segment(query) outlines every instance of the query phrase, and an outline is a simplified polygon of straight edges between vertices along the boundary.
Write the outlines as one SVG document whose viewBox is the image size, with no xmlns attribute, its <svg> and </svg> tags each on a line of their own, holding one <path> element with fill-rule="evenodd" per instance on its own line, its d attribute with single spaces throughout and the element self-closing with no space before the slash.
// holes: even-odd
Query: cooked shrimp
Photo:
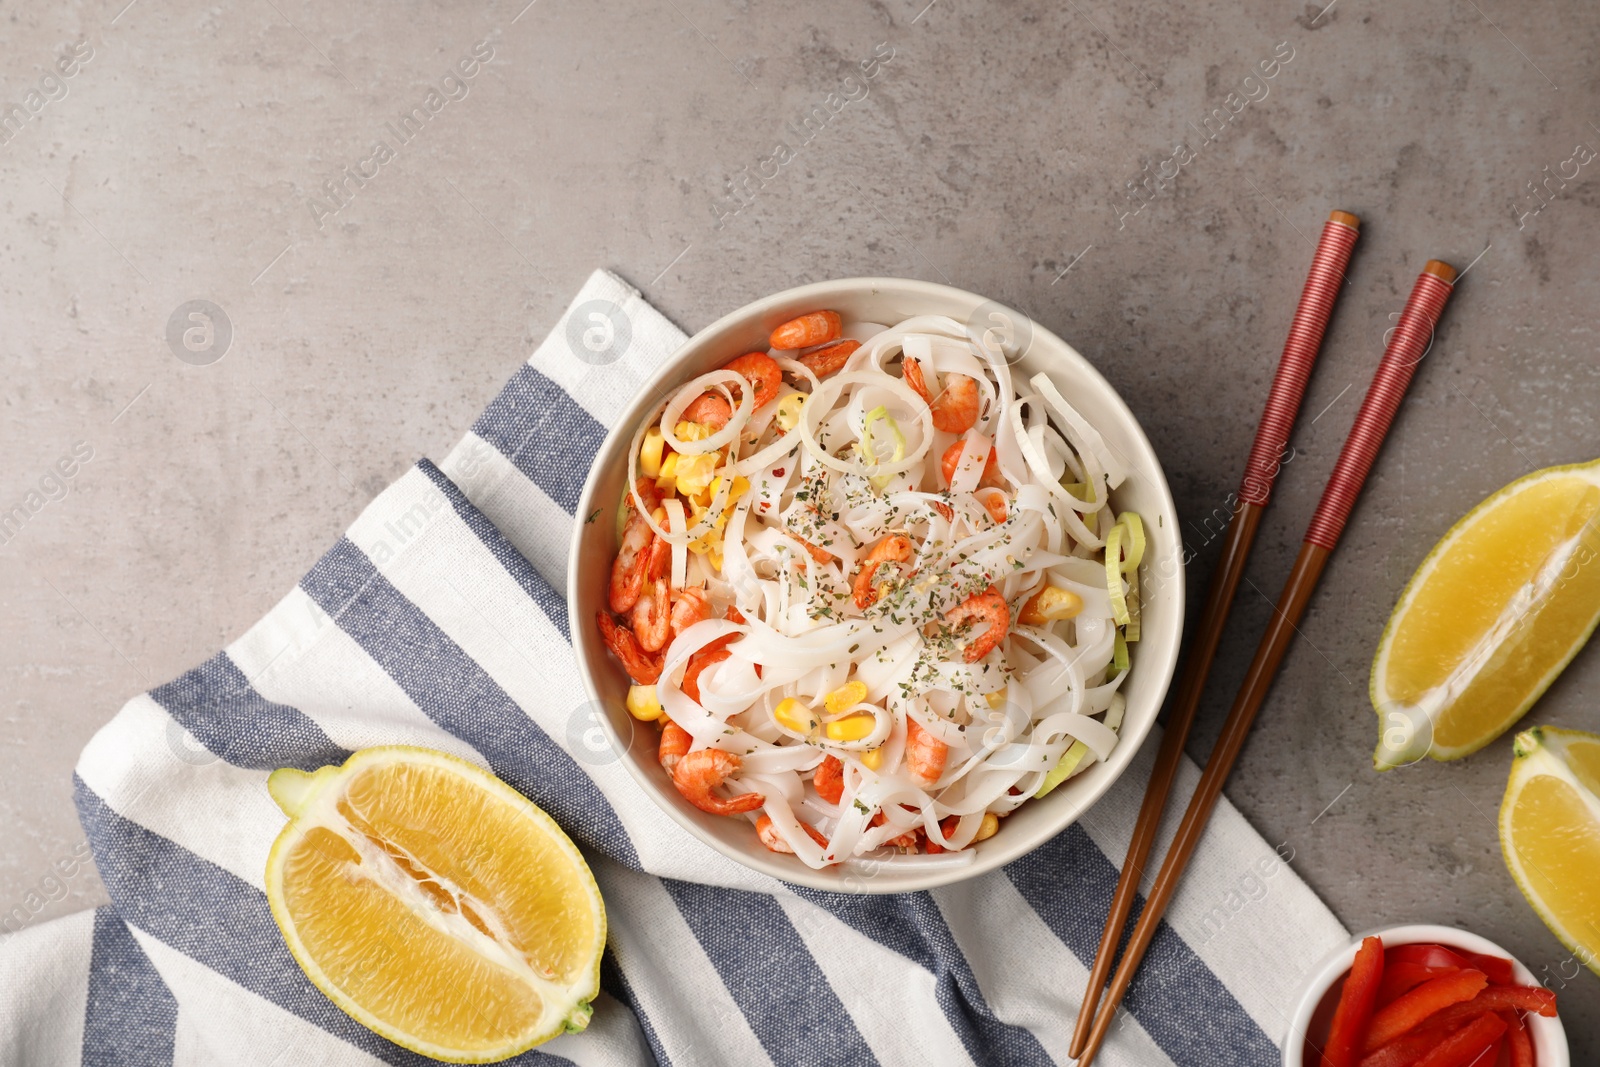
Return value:
<svg viewBox="0 0 1600 1067">
<path fill-rule="evenodd" d="M 634 632 L 618 623 L 608 612 L 599 611 L 596 616 L 599 629 L 607 646 L 622 662 L 626 671 L 635 683 L 642 685 L 654 684 L 660 677 L 663 659 L 644 650 Z"/>
<path fill-rule="evenodd" d="M 908 848 L 917 848 L 919 830 L 913 829 L 883 841 L 883 845 L 887 847 Z M 886 816 L 880 809 L 874 816 L 869 825 L 874 827 L 881 826 L 888 822 Z"/>
<path fill-rule="evenodd" d="M 816 563 L 824 565 L 834 562 L 835 558 L 832 554 L 821 548 L 791 534 L 790 536 L 802 546 Z"/>
<path fill-rule="evenodd" d="M 843 777 L 843 764 L 836 756 L 828 755 L 815 771 L 813 783 L 820 797 L 828 803 L 837 805 L 841 799 L 844 786 Z"/>
<path fill-rule="evenodd" d="M 720 368 L 741 375 L 753 388 L 753 411 L 775 400 L 782 383 L 782 368 L 766 353 L 752 352 L 732 360 Z M 726 397 L 716 391 L 707 391 L 687 406 L 683 414 L 684 419 L 719 430 L 727 424 L 732 414 L 732 406 Z M 738 386 L 733 386 L 734 397 L 739 397 Z"/>
<path fill-rule="evenodd" d="M 692 742 L 692 736 L 669 719 L 663 719 L 663 729 L 658 748 L 658 761 L 671 775 L 680 758 L 689 752 Z"/>
<path fill-rule="evenodd" d="M 637 494 L 645 512 L 652 513 L 661 505 L 662 493 L 650 478 L 641 477 L 635 487 Z M 637 503 L 634 509 L 638 509 Z"/>
<path fill-rule="evenodd" d="M 842 319 L 838 311 L 824 310 L 809 313 L 784 322 L 772 331 L 769 339 L 770 347 L 776 350 L 796 350 L 824 343 L 839 338 L 842 327 Z"/>
<path fill-rule="evenodd" d="M 948 753 L 948 745 L 923 728 L 914 717 L 906 716 L 907 736 L 904 755 L 905 765 L 911 776 L 925 789 L 931 788 L 942 775 Z"/>
<path fill-rule="evenodd" d="M 712 618 L 711 604 L 702 587 L 688 587 L 676 592 L 671 610 L 670 625 L 672 637 L 676 637 L 694 623 Z"/>
<path fill-rule="evenodd" d="M 794 850 L 779 834 L 771 818 L 764 814 L 759 816 L 755 825 L 761 842 L 771 851 L 780 853 L 793 854 Z M 810 838 L 825 849 L 828 845 L 827 838 L 811 825 L 801 821 L 800 825 Z"/>
<path fill-rule="evenodd" d="M 958 374 L 946 375 L 944 388 L 930 405 L 932 420 L 936 429 L 954 433 L 964 433 L 976 423 L 979 415 L 980 397 L 976 382 L 972 377 Z"/>
<path fill-rule="evenodd" d="M 630 611 L 638 599 L 644 583 L 649 562 L 649 551 L 656 536 L 648 521 L 636 504 L 629 508 L 618 554 L 613 563 L 608 597 L 611 610 L 620 615 Z M 647 510 L 652 511 L 659 505 L 660 495 L 653 480 L 641 477 L 636 486 L 638 496 Z"/>
<path fill-rule="evenodd" d="M 731 653 L 724 647 L 739 637 L 737 633 L 713 640 L 691 655 L 686 665 L 683 680 L 680 687 L 684 693 L 699 704 L 700 694 L 698 683 L 699 676 L 705 669 L 730 657 Z"/>
<path fill-rule="evenodd" d="M 980 398 L 975 379 L 968 376 L 952 373 L 945 375 L 944 387 L 937 396 L 931 396 L 919 363 L 916 359 L 908 357 L 903 360 L 903 379 L 929 406 L 934 427 L 940 431 L 963 434 L 976 423 L 979 414 Z"/>
<path fill-rule="evenodd" d="M 723 370 L 731 371 L 740 375 L 750 382 L 754 390 L 754 405 L 752 410 L 758 410 L 775 400 L 782 383 L 782 370 L 775 360 L 764 352 L 751 352 L 737 358 L 724 365 Z"/>
<path fill-rule="evenodd" d="M 855 351 L 860 348 L 860 342 L 851 340 L 837 342 L 819 350 L 800 356 L 798 362 L 810 369 L 817 378 L 827 377 L 841 369 Z"/>
<path fill-rule="evenodd" d="M 904 356 L 902 363 L 902 376 L 904 383 L 920 396 L 924 402 L 931 407 L 932 401 L 919 361 L 909 356 Z"/>
<path fill-rule="evenodd" d="M 985 509 L 993 521 L 997 524 L 1002 524 L 1007 520 L 1008 514 L 1007 497 L 1002 490 L 991 487 L 983 490 L 979 497 Z"/>
<path fill-rule="evenodd" d="M 939 822 L 940 839 L 945 843 L 935 840 L 932 835 L 926 835 L 925 850 L 927 854 L 934 855 L 954 850 L 948 844 L 949 835 L 954 831 L 961 817 L 956 815 L 950 815 Z"/>
<path fill-rule="evenodd" d="M 866 609 L 878 600 L 886 582 L 874 580 L 882 563 L 902 564 L 911 561 L 913 554 L 913 546 L 910 538 L 902 534 L 892 534 L 880 541 L 871 551 L 853 580 L 853 601 L 858 608 Z"/>
<path fill-rule="evenodd" d="M 946 613 L 945 619 L 952 627 L 961 628 L 986 624 L 986 628 L 977 634 L 966 648 L 964 658 L 967 663 L 976 662 L 997 646 L 1007 633 L 1010 622 L 1010 610 L 1008 604 L 995 585 L 990 585 L 986 591 L 970 596 L 962 603 Z"/>
<path fill-rule="evenodd" d="M 958 466 L 966 439 L 958 439 L 949 446 L 941 458 L 941 469 L 946 485 L 949 485 Z M 1004 488 L 1004 481 L 999 471 L 995 451 L 991 446 L 979 483 L 980 487 Z"/>
<path fill-rule="evenodd" d="M 794 850 L 779 834 L 770 816 L 763 814 L 756 820 L 755 825 L 759 839 L 763 845 L 771 851 L 779 853 L 793 854 Z"/>
<path fill-rule="evenodd" d="M 666 645 L 670 633 L 669 623 L 672 613 L 671 595 L 667 580 L 663 578 L 657 578 L 642 592 L 631 613 L 631 625 L 641 647 L 647 652 L 657 652 Z"/>
<path fill-rule="evenodd" d="M 657 533 L 651 544 L 645 570 L 645 581 L 653 581 L 667 577 L 670 571 L 671 555 L 671 545 Z"/>
<path fill-rule="evenodd" d="M 728 400 L 719 393 L 708 391 L 689 404 L 685 409 L 682 416 L 684 420 L 707 426 L 714 430 L 719 430 L 726 426 L 732 415 L 732 408 Z"/>
<path fill-rule="evenodd" d="M 672 770 L 672 778 L 679 791 L 691 804 L 711 814 L 722 815 L 736 815 L 761 808 L 765 798 L 760 792 L 747 793 L 731 798 L 718 797 L 713 791 L 730 777 L 739 773 L 742 761 L 738 754 L 716 749 L 702 749 L 681 755 Z"/>
</svg>

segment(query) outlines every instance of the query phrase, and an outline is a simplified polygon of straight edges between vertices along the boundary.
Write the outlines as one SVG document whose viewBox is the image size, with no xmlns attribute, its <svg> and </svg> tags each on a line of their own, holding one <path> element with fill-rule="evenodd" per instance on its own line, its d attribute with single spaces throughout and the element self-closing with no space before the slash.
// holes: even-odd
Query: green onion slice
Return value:
<svg viewBox="0 0 1600 1067">
<path fill-rule="evenodd" d="M 903 461 L 906 451 L 906 440 L 896 421 L 888 413 L 887 406 L 881 405 L 864 415 L 860 447 L 862 456 L 866 459 L 870 470 L 880 463 L 873 440 L 874 424 L 881 421 L 892 435 L 894 443 L 893 450 L 888 462 L 895 463 Z M 893 474 L 870 476 L 870 480 L 876 488 L 882 491 L 894 478 Z"/>
</svg>

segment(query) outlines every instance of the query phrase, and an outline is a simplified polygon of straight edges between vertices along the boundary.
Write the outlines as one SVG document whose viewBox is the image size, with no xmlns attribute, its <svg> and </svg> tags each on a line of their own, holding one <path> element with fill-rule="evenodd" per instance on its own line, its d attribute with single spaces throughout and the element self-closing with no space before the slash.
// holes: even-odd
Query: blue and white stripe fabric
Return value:
<svg viewBox="0 0 1600 1067">
<path fill-rule="evenodd" d="M 516 1064 L 677 1065 L 1065 1064 L 1068 1036 L 1155 745 L 1081 823 L 1003 871 L 934 892 L 874 898 L 801 890 L 749 872 L 689 837 L 640 793 L 600 736 L 571 656 L 564 596 L 566 551 L 586 466 L 615 413 L 684 336 L 615 276 L 596 271 L 563 319 L 440 466 L 424 460 L 374 500 L 343 537 L 266 617 L 203 666 L 128 703 L 84 749 L 75 776 L 77 807 L 112 905 L 15 934 L 0 944 L 0 1064 L 411 1064 L 420 1058 L 358 1027 L 308 983 L 284 947 L 262 892 L 265 856 L 283 821 L 264 784 L 275 766 L 318 767 L 365 746 L 404 743 L 443 749 L 488 768 L 550 812 L 584 849 L 608 903 L 611 938 L 592 1027 L 516 1058 Z M 1101 1059 L 1108 1065 L 1273 1065 L 1301 977 L 1345 932 L 1292 871 L 1292 850 L 1263 842 L 1223 800 Z M 1179 795 L 1192 789 L 1198 773 L 1185 763 Z"/>
</svg>

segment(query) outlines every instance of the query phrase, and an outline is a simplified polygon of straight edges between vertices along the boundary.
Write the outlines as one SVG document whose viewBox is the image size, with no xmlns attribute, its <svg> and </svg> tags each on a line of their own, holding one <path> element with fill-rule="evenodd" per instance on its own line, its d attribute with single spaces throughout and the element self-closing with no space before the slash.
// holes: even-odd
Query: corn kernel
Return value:
<svg viewBox="0 0 1600 1067">
<path fill-rule="evenodd" d="M 868 692 L 866 684 L 859 680 L 852 680 L 825 696 L 826 711 L 831 714 L 841 713 L 865 700 Z"/>
<path fill-rule="evenodd" d="M 881 746 L 863 753 L 860 757 L 861 763 L 868 768 L 875 771 L 879 769 L 882 763 L 883 755 L 883 750 Z"/>
<path fill-rule="evenodd" d="M 722 487 L 723 479 L 722 475 L 717 475 L 711 482 L 699 502 L 703 508 L 709 509 L 715 500 Z M 724 513 L 718 516 L 715 521 L 720 523 L 726 519 L 726 507 Z M 730 508 L 733 500 L 731 493 L 727 503 Z"/>
<path fill-rule="evenodd" d="M 991 709 L 999 709 L 1006 703 L 1007 695 L 1007 687 L 1003 687 L 986 695 L 985 700 Z"/>
<path fill-rule="evenodd" d="M 719 474 L 710 484 L 704 493 L 687 498 L 691 511 L 688 523 L 692 526 L 698 524 L 705 518 L 717 494 L 721 488 L 722 478 Z M 729 496 L 722 511 L 713 518 L 712 525 L 713 531 L 719 531 L 724 528 L 735 503 L 740 496 L 749 489 L 750 484 L 746 478 L 736 476 L 729 492 Z M 712 534 L 706 534 L 707 539 L 712 539 Z M 720 534 L 714 539 L 720 542 Z"/>
<path fill-rule="evenodd" d="M 653 721 L 659 719 L 664 712 L 658 698 L 655 684 L 649 685 L 634 685 L 630 687 L 626 700 L 626 708 L 639 721 Z"/>
<path fill-rule="evenodd" d="M 1018 621 L 1024 624 L 1035 625 L 1074 617 L 1083 610 L 1083 601 L 1075 592 L 1047 585 L 1027 601 L 1019 614 Z"/>
<path fill-rule="evenodd" d="M 992 812 L 986 812 L 983 816 L 979 827 L 974 837 L 975 842 L 983 841 L 993 836 L 998 831 L 999 823 L 997 815 Z"/>
<path fill-rule="evenodd" d="M 828 738 L 835 741 L 859 741 L 871 735 L 876 727 L 876 717 L 870 713 L 861 712 L 849 715 L 826 724 L 825 731 Z"/>
<path fill-rule="evenodd" d="M 716 469 L 721 458 L 719 453 L 713 452 L 695 455 L 681 454 L 673 469 L 677 491 L 685 497 L 702 497 L 716 476 Z"/>
<path fill-rule="evenodd" d="M 679 453 L 674 452 L 665 456 L 661 464 L 656 480 L 657 488 L 663 490 L 667 490 L 676 486 L 676 468 L 680 457 Z"/>
<path fill-rule="evenodd" d="M 718 530 L 712 529 L 689 543 L 687 549 L 693 554 L 710 558 L 720 571 L 720 561 L 723 548 L 722 536 Z M 691 524 L 696 520 L 690 519 Z"/>
<path fill-rule="evenodd" d="M 806 400 L 806 395 L 799 393 L 791 393 L 780 400 L 775 415 L 775 420 L 780 429 L 786 432 L 792 430 L 798 425 Z"/>
<path fill-rule="evenodd" d="M 774 718 L 781 725 L 797 733 L 810 734 L 817 727 L 817 720 L 811 709 L 797 698 L 784 698 L 774 710 Z"/>
<path fill-rule="evenodd" d="M 680 421 L 675 424 L 674 431 L 676 437 L 681 441 L 696 441 L 705 439 L 717 432 L 714 428 L 706 424 L 687 421 Z"/>
<path fill-rule="evenodd" d="M 643 475 L 653 479 L 660 476 L 665 444 L 660 428 L 653 426 L 647 430 L 641 446 L 639 465 Z"/>
</svg>

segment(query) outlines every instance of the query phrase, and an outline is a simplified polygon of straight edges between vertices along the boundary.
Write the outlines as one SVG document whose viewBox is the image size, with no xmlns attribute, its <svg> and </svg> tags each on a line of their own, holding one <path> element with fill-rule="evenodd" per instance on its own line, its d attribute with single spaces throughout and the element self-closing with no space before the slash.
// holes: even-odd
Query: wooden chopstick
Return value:
<svg viewBox="0 0 1600 1067">
<path fill-rule="evenodd" d="M 1452 291 L 1457 272 L 1447 264 L 1432 259 L 1420 275 L 1393 334 L 1324 493 L 1266 631 L 1148 898 L 1078 1061 L 1078 1067 L 1088 1067 L 1109 1030 L 1114 1015 L 1178 885 L 1253 722 L 1265 698 L 1328 559 L 1338 541 L 1411 380 L 1414 369 L 1431 344 L 1433 328 Z"/>
<path fill-rule="evenodd" d="M 1157 834 L 1162 814 L 1236 593 L 1324 335 L 1360 227 L 1359 217 L 1336 209 L 1325 224 L 1290 330 L 1257 433 L 1194 638 L 1187 657 L 1095 958 L 1068 1052 L 1077 1058 L 1087 1040 L 1097 1004 L 1114 962 L 1116 947 L 1133 906 L 1144 865 Z"/>
</svg>

